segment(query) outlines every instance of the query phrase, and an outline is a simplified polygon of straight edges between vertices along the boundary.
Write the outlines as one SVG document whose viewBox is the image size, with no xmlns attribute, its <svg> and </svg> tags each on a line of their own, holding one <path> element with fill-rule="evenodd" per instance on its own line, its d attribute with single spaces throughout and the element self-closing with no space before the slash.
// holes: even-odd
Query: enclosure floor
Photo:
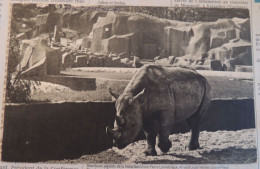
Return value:
<svg viewBox="0 0 260 169">
<path fill-rule="evenodd" d="M 200 143 L 201 149 L 192 151 L 190 151 L 186 148 L 188 144 L 190 137 L 190 133 L 180 134 L 174 134 L 169 137 L 173 145 L 169 152 L 164 154 L 156 147 L 158 155 L 156 156 L 145 156 L 143 152 L 146 146 L 146 141 L 142 140 L 131 144 L 124 149 L 120 150 L 116 148 L 112 148 L 97 154 L 91 155 L 85 155 L 77 159 L 72 160 L 52 161 L 48 161 L 48 163 L 114 163 L 112 164 L 118 163 L 131 164 L 131 163 L 154 164 L 230 164 L 255 163 L 257 158 L 256 143 L 256 129 L 244 129 L 246 130 L 232 131 L 225 131 L 207 132 L 205 131 L 201 132 L 199 141 Z"/>
<path fill-rule="evenodd" d="M 74 68 L 69 70 L 63 71 L 60 73 L 67 75 L 82 76 L 89 77 L 102 77 L 106 78 L 108 73 L 115 73 L 132 74 L 136 73 L 139 69 L 140 68 L 118 68 L 100 67 L 81 67 L 77 68 Z M 253 79 L 253 73 L 251 72 L 241 72 L 221 71 L 212 71 L 202 70 L 198 70 L 196 71 L 205 76 L 217 76 L 233 78 L 252 79 Z M 116 75 L 115 77 L 112 77 L 113 80 L 113 78 L 117 79 Z M 97 76 L 96 72 L 97 73 L 99 73 L 99 76 Z M 121 78 L 122 77 L 118 78 L 121 79 Z"/>
</svg>

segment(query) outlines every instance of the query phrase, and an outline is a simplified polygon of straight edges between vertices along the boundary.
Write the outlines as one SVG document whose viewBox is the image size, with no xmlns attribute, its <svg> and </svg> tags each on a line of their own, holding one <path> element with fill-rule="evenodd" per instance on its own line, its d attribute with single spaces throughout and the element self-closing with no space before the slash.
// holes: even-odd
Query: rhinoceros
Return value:
<svg viewBox="0 0 260 169">
<path fill-rule="evenodd" d="M 198 141 L 200 130 L 200 126 L 202 119 L 205 115 L 211 99 L 210 92 L 210 86 L 205 78 L 194 70 L 186 68 L 170 67 L 164 67 L 153 65 L 145 65 L 135 74 L 123 92 L 120 96 L 110 90 L 111 95 L 117 99 L 115 105 L 117 113 L 115 118 L 114 129 L 106 126 L 106 133 L 113 138 L 113 144 L 121 150 L 134 141 L 138 134 L 142 129 L 145 133 L 147 141 L 147 149 L 143 152 L 147 155 L 157 155 L 155 148 L 157 134 L 159 138 L 158 146 L 163 153 L 168 152 L 172 145 L 169 139 L 170 131 L 174 123 L 185 120 L 190 128 L 191 130 L 191 137 L 189 145 L 189 150 L 195 150 L 200 147 Z"/>
</svg>

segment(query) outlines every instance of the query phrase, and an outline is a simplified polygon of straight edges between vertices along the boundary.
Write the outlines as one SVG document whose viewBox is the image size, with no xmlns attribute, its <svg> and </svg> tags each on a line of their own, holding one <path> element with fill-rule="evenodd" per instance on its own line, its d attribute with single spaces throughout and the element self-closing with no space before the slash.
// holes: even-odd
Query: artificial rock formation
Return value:
<svg viewBox="0 0 260 169">
<path fill-rule="evenodd" d="M 68 56 L 64 56 L 62 64 L 66 67 L 81 66 L 106 66 L 119 67 L 132 65 L 136 67 L 135 62 L 139 66 L 140 60 L 145 59 L 153 59 L 158 56 L 155 64 L 191 67 L 197 69 L 222 70 L 227 70 L 234 71 L 237 65 L 252 65 L 250 26 L 250 20 L 238 18 L 226 19 L 219 19 L 213 22 L 182 22 L 174 20 L 161 18 L 135 12 L 109 12 L 90 10 L 67 10 L 61 9 L 52 10 L 45 14 L 35 16 L 35 28 L 32 34 L 36 37 L 47 32 L 58 44 L 53 44 L 57 47 L 61 46 L 68 47 L 73 50 L 81 50 L 86 52 L 77 56 L 86 55 L 89 58 L 77 58 L 80 60 L 88 60 L 88 62 L 78 63 L 76 57 L 73 58 L 76 62 L 72 64 Z M 16 37 L 20 39 L 25 39 L 29 37 L 29 32 L 25 34 L 20 34 Z M 92 53 L 101 53 L 103 57 L 87 54 L 86 51 L 91 51 Z M 130 58 L 134 56 L 140 59 L 137 62 Z M 22 47 L 24 51 L 27 46 L 23 44 Z M 108 54 L 110 56 L 115 55 L 116 57 L 107 58 Z M 244 53 L 248 53 L 243 55 L 242 60 L 240 55 Z M 188 60 L 186 56 L 190 56 Z"/>
<path fill-rule="evenodd" d="M 22 75 L 25 76 L 34 76 L 53 75 L 58 74 L 60 73 L 62 58 L 62 54 L 60 50 L 61 49 L 56 49 L 50 48 L 47 44 L 47 40 L 44 38 L 39 37 L 37 38 L 23 41 L 23 43 L 28 45 L 22 45 L 24 46 L 23 53 L 22 52 L 23 57 L 20 63 L 17 68 L 18 70 L 22 71 Z"/>
</svg>

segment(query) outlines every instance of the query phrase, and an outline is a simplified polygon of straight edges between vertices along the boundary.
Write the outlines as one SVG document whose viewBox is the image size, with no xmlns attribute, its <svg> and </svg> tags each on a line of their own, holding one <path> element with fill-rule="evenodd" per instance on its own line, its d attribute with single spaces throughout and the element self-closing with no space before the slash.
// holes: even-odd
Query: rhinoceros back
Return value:
<svg viewBox="0 0 260 169">
<path fill-rule="evenodd" d="M 202 101 L 205 90 L 207 83 L 206 79 L 195 71 L 190 69 L 180 68 L 174 67 L 172 68 L 161 68 L 161 71 L 158 69 L 152 74 L 148 72 L 149 80 L 149 84 L 148 86 L 151 96 L 149 100 L 151 106 L 152 105 L 161 106 L 174 112 L 174 121 L 180 121 L 185 119 L 192 115 L 199 107 Z M 159 98 L 161 104 L 157 104 Z M 152 108 L 155 109 L 155 107 Z M 173 107 L 173 109 L 170 108 Z"/>
<path fill-rule="evenodd" d="M 145 65 L 136 73 L 126 88 L 124 92 L 126 95 L 130 95 L 134 96 L 140 92 L 145 88 L 147 95 L 147 101 L 149 106 L 149 111 L 152 112 L 163 110 L 168 110 L 172 112 L 174 117 L 174 121 L 180 121 L 185 119 L 192 115 L 199 107 L 202 101 L 204 92 L 210 92 L 205 90 L 209 86 L 206 79 L 194 70 L 184 68 L 172 67 L 164 67 L 153 65 Z"/>
</svg>

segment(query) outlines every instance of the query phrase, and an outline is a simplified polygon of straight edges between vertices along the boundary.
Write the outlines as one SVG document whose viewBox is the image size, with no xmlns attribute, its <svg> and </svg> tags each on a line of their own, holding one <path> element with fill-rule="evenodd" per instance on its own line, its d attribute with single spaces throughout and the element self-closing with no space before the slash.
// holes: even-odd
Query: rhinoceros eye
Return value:
<svg viewBox="0 0 260 169">
<path fill-rule="evenodd" d="M 132 125 L 132 127 L 133 129 L 136 125 L 134 122 Z"/>
</svg>

